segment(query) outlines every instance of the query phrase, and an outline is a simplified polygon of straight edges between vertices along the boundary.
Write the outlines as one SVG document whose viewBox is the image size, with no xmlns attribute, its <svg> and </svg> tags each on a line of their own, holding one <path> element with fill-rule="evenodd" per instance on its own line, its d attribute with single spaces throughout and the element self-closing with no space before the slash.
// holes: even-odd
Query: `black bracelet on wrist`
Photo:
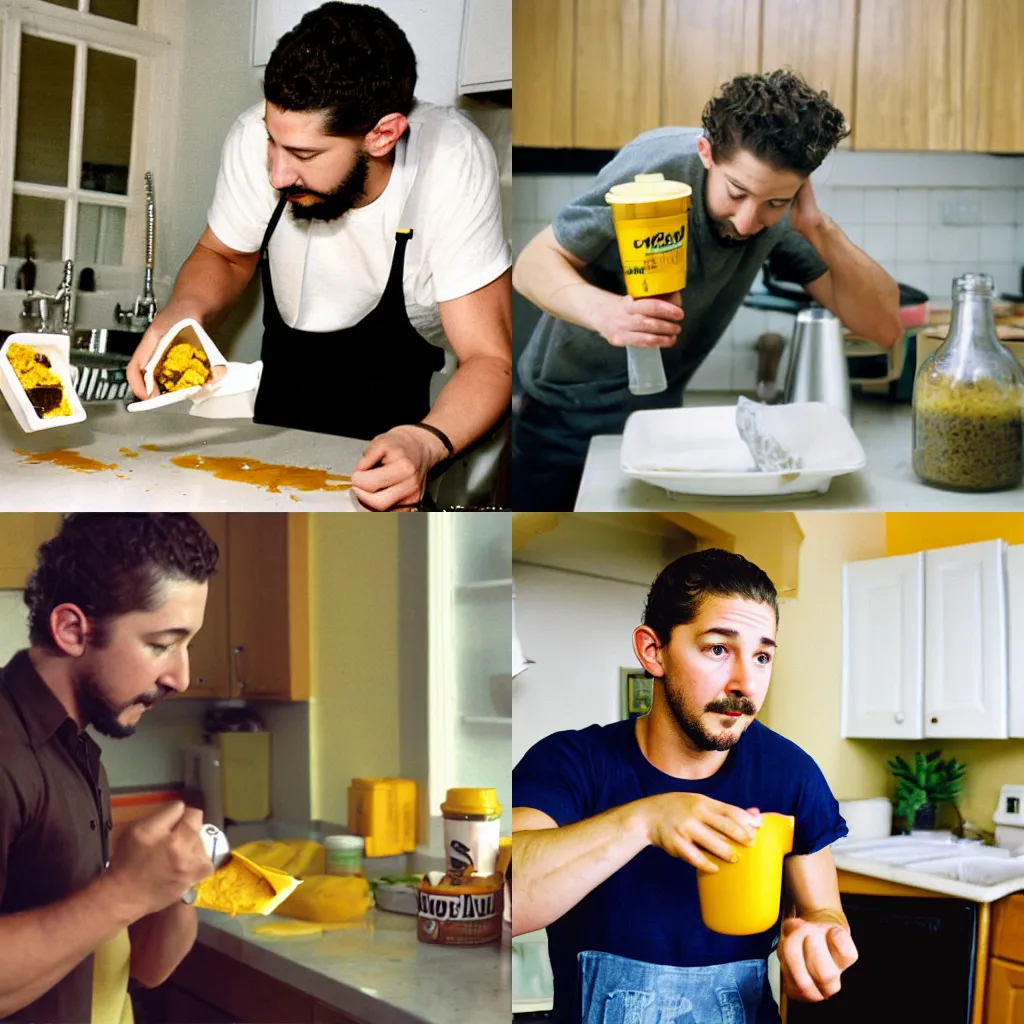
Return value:
<svg viewBox="0 0 1024 1024">
<path fill-rule="evenodd" d="M 444 445 L 450 458 L 455 455 L 455 450 L 453 444 L 445 433 L 433 425 L 421 422 L 406 424 L 412 426 L 421 428 L 435 435 Z"/>
</svg>

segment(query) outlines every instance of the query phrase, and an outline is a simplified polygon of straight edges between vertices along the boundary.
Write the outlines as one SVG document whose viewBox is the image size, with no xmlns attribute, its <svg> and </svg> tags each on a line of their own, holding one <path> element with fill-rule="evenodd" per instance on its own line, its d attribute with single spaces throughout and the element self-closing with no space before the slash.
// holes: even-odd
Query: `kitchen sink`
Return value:
<svg viewBox="0 0 1024 1024">
<path fill-rule="evenodd" d="M 116 329 L 101 328 L 101 329 L 77 328 L 72 332 L 71 341 L 72 352 L 110 353 L 118 355 L 131 356 L 141 339 L 143 333 Z"/>
</svg>

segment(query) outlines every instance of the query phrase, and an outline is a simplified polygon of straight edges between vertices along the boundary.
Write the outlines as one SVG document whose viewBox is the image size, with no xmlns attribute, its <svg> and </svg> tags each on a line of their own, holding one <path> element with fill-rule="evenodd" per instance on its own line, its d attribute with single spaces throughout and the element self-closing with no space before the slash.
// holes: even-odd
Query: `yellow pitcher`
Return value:
<svg viewBox="0 0 1024 1024">
<path fill-rule="evenodd" d="M 665 180 L 662 174 L 640 174 L 633 181 L 613 186 L 604 198 L 610 204 L 628 294 L 635 298 L 669 295 L 685 288 L 687 265 L 688 215 L 692 193 L 691 187 L 684 183 Z"/>
<path fill-rule="evenodd" d="M 795 820 L 793 816 L 774 813 L 764 813 L 753 846 L 747 847 L 728 840 L 740 859 L 735 863 L 719 862 L 719 871 L 715 873 L 698 871 L 698 891 L 703 922 L 710 930 L 727 935 L 747 935 L 760 933 L 772 927 L 779 917 L 782 887 L 783 857 L 792 850 Z"/>
</svg>

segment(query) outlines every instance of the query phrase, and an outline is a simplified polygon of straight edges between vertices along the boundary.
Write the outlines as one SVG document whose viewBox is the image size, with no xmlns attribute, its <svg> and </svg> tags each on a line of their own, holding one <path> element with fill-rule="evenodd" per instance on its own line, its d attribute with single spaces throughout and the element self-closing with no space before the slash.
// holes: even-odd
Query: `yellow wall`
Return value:
<svg viewBox="0 0 1024 1024">
<path fill-rule="evenodd" d="M 1024 544 L 1024 512 L 1018 513 L 886 513 L 887 555 L 896 555 L 919 552 L 925 550 L 1001 538 L 1012 544 Z"/>
<path fill-rule="evenodd" d="M 838 800 L 887 794 L 885 756 L 861 742 L 841 740 L 842 606 L 841 575 L 843 562 L 884 556 L 885 552 L 885 522 L 883 513 L 808 512 L 796 514 L 804 536 L 800 551 L 799 598 L 781 602 L 778 647 L 772 684 L 760 720 L 807 751 L 819 765 Z"/>
<path fill-rule="evenodd" d="M 400 516 L 313 514 L 311 536 L 312 697 L 310 703 L 311 817 L 341 824 L 347 822 L 347 789 L 353 777 L 399 776 L 398 571 Z"/>
<path fill-rule="evenodd" d="M 926 740 L 913 743 L 891 743 L 887 745 L 905 757 L 917 750 L 942 749 L 944 758 L 954 756 L 968 765 L 967 784 L 959 804 L 962 815 L 981 828 L 992 829 L 991 816 L 996 806 L 1000 788 L 1003 783 L 1024 783 L 1024 740 Z M 933 548 L 997 539 L 1002 539 L 1012 544 L 1024 544 L 1024 513 L 890 513 L 886 515 L 887 553 L 893 555 L 915 552 Z"/>
</svg>

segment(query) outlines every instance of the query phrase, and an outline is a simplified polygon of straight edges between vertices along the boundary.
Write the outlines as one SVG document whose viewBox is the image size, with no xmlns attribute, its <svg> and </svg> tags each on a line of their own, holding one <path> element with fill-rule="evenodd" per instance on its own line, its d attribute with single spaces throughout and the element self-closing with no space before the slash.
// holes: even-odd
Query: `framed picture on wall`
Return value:
<svg viewBox="0 0 1024 1024">
<path fill-rule="evenodd" d="M 622 719 L 633 719 L 646 714 L 651 710 L 654 680 L 648 677 L 643 670 L 620 668 L 620 687 L 622 694 Z"/>
</svg>

